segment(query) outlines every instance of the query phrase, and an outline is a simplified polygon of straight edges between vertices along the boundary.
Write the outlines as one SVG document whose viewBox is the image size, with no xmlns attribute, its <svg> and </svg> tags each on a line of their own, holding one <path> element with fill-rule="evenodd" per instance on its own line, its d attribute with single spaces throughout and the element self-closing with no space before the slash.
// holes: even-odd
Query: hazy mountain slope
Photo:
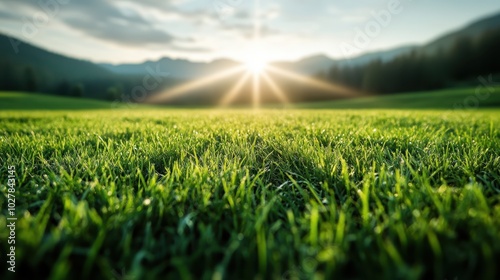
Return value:
<svg viewBox="0 0 500 280">
<path fill-rule="evenodd" d="M 156 72 L 167 75 L 172 78 L 185 79 L 189 79 L 207 75 L 221 70 L 227 68 L 238 65 L 238 63 L 234 61 L 226 59 L 216 60 L 209 63 L 197 62 L 181 59 L 173 59 L 165 57 L 157 61 L 147 61 L 143 63 L 135 64 L 120 64 L 116 65 L 110 64 L 101 64 L 102 67 L 117 74 L 138 75 L 146 75 L 151 72 L 156 73 Z"/>
<path fill-rule="evenodd" d="M 433 54 L 441 50 L 445 51 L 453 45 L 456 40 L 462 37 L 468 37 L 474 39 L 481 35 L 483 33 L 490 30 L 499 29 L 500 27 L 500 13 L 495 15 L 491 16 L 472 23 L 463 28 L 439 37 L 431 42 L 421 47 L 419 51 L 420 51 L 426 54 Z"/>
<path fill-rule="evenodd" d="M 361 66 L 369 63 L 375 60 L 389 61 L 399 56 L 415 51 L 427 54 L 433 54 L 440 50 L 445 51 L 453 46 L 457 39 L 463 37 L 468 37 L 473 39 L 487 31 L 500 28 L 500 13 L 492 16 L 476 21 L 456 31 L 443 35 L 432 41 L 421 46 L 413 45 L 404 46 L 382 51 L 377 51 L 368 53 L 349 59 L 339 59 L 335 60 L 324 55 L 316 55 L 293 62 L 278 62 L 273 64 L 295 71 L 306 74 L 315 74 L 325 71 L 334 65 L 342 67 L 349 66 Z"/>
<path fill-rule="evenodd" d="M 8 36 L 0 34 L 0 63 L 13 65 L 17 67 L 31 67 L 36 71 L 43 74 L 45 78 L 74 80 L 79 79 L 87 79 L 100 78 L 111 75 L 112 73 L 100 66 L 88 61 L 76 59 L 53 53 L 27 43 L 14 39 Z M 16 47 L 13 47 L 12 42 L 17 42 L 21 44 L 15 43 Z"/>
</svg>

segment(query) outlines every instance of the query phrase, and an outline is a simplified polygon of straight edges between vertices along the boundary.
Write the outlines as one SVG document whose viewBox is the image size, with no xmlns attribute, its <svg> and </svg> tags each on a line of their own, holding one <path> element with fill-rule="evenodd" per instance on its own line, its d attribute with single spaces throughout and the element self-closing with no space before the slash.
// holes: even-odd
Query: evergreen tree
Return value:
<svg viewBox="0 0 500 280">
<path fill-rule="evenodd" d="M 84 88 L 83 84 L 79 83 L 74 85 L 71 91 L 71 96 L 76 97 L 83 97 L 84 95 Z"/>
<path fill-rule="evenodd" d="M 24 77 L 25 85 L 25 89 L 30 92 L 36 92 L 38 88 L 37 87 L 37 80 L 35 72 L 32 67 L 27 67 L 26 69 L 25 67 Z"/>
</svg>

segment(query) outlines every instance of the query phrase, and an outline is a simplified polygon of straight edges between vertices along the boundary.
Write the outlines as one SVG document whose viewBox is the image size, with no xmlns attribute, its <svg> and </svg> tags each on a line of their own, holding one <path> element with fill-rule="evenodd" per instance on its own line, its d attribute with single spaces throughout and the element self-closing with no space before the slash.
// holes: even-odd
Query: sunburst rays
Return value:
<svg viewBox="0 0 500 280">
<path fill-rule="evenodd" d="M 310 86 L 323 90 L 332 94 L 336 96 L 353 96 L 359 94 L 359 92 L 353 89 L 344 86 L 326 82 L 304 75 L 292 72 L 287 70 L 272 66 L 268 66 L 267 68 L 269 71 L 285 78 L 287 78 L 293 81 L 298 81 Z"/>
<path fill-rule="evenodd" d="M 228 91 L 223 97 L 219 103 L 219 106 L 224 107 L 225 107 L 231 104 L 235 98 L 242 89 L 251 76 L 250 73 L 245 73 L 240 79 L 235 85 L 235 86 Z"/>
<path fill-rule="evenodd" d="M 164 103 L 173 99 L 221 80 L 242 73 L 233 86 L 222 97 L 218 103 L 219 106 L 226 107 L 233 103 L 251 78 L 251 105 L 255 108 L 259 108 L 261 105 L 263 91 L 261 86 L 264 84 L 268 87 L 270 92 L 274 95 L 279 102 L 285 105 L 291 103 L 290 99 L 282 88 L 278 84 L 268 73 L 274 74 L 283 78 L 287 81 L 303 84 L 321 90 L 321 91 L 334 97 L 353 97 L 361 95 L 360 92 L 351 88 L 326 82 L 301 74 L 296 73 L 274 66 L 268 65 L 259 72 L 254 69 L 250 69 L 244 70 L 247 66 L 243 65 L 219 72 L 204 78 L 180 85 L 164 91 L 147 99 L 147 103 Z"/>
<path fill-rule="evenodd" d="M 290 103 L 290 102 L 287 97 L 283 90 L 278 86 L 266 72 L 263 72 L 261 76 L 265 79 L 264 80 L 271 89 L 271 90 L 280 101 L 282 104 L 286 105 Z"/>
<path fill-rule="evenodd" d="M 154 95 L 147 99 L 147 103 L 160 103 L 168 101 L 174 98 L 194 90 L 231 76 L 236 74 L 239 72 L 243 72 L 245 66 L 241 65 L 214 74 L 201 79 L 197 80 L 169 89 L 158 94 Z"/>
<path fill-rule="evenodd" d="M 248 58 L 245 64 L 225 70 L 191 82 L 177 86 L 155 95 L 147 99 L 147 103 L 164 103 L 221 80 L 243 72 L 242 77 L 236 79 L 235 83 L 222 97 L 218 103 L 219 106 L 224 107 L 231 105 L 237 98 L 251 78 L 251 103 L 254 108 L 259 108 L 263 99 L 262 81 L 268 87 L 270 92 L 276 97 L 278 101 L 285 105 L 290 103 L 290 99 L 280 86 L 273 79 L 267 72 L 280 76 L 282 80 L 301 83 L 320 90 L 326 94 L 339 97 L 347 97 L 359 95 L 359 92 L 347 87 L 322 81 L 311 77 L 274 66 L 266 64 L 264 58 L 265 54 L 262 50 L 260 11 L 260 0 L 254 0 L 253 31 L 253 38 L 251 44 L 251 49 L 248 54 Z"/>
<path fill-rule="evenodd" d="M 260 105 L 261 94 L 260 83 L 260 76 L 258 73 L 254 73 L 252 77 L 252 104 L 254 108 L 258 108 Z"/>
</svg>

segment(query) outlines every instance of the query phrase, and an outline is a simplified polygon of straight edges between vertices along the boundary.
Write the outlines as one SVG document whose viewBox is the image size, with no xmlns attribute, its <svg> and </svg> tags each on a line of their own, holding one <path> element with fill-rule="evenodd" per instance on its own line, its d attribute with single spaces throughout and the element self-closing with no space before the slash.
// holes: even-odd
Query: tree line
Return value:
<svg viewBox="0 0 500 280">
<path fill-rule="evenodd" d="M 0 90 L 11 91 L 40 92 L 48 93 L 68 97 L 80 97 L 102 99 L 113 101 L 121 101 L 125 100 L 134 102 L 136 98 L 133 96 L 138 86 L 142 90 L 146 91 L 141 85 L 143 84 L 143 77 L 139 75 L 112 75 L 83 79 L 78 79 L 62 77 L 56 77 L 48 71 L 34 67 L 30 65 L 21 65 L 13 63 L 9 61 L 0 59 Z M 154 90 L 147 91 L 147 95 L 155 90 L 159 90 L 176 82 L 165 78 Z"/>
<path fill-rule="evenodd" d="M 500 29 L 494 29 L 483 33 L 476 37 L 461 37 L 455 40 L 448 50 L 439 50 L 429 54 L 417 49 L 407 54 L 402 55 L 390 61 L 384 62 L 379 59 L 365 65 L 353 67 L 340 67 L 335 65 L 326 73 L 320 73 L 319 77 L 335 83 L 361 89 L 368 92 L 383 93 L 391 93 L 430 90 L 452 86 L 460 82 L 474 79 L 481 75 L 486 75 L 494 73 L 500 73 L 500 56 L 498 52 L 500 48 Z"/>
</svg>

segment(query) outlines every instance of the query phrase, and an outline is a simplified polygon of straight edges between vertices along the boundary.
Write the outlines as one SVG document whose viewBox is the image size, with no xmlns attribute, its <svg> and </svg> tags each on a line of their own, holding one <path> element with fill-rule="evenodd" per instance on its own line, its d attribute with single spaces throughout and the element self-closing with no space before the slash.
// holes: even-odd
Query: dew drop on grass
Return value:
<svg viewBox="0 0 500 280">
<path fill-rule="evenodd" d="M 146 206 L 150 205 L 151 201 L 148 197 L 147 200 L 146 198 L 143 202 L 143 204 Z"/>
</svg>

